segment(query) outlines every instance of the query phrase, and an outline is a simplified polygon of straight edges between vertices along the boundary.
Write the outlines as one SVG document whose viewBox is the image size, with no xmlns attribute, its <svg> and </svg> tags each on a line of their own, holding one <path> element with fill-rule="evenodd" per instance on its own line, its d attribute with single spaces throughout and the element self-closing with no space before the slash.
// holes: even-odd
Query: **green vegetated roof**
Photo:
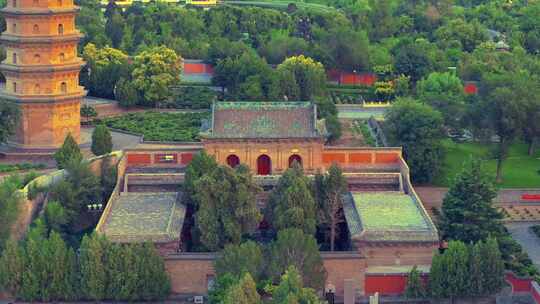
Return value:
<svg viewBox="0 0 540 304">
<path fill-rule="evenodd" d="M 216 102 L 213 108 L 212 125 L 208 133 L 202 135 L 211 138 L 298 138 L 319 137 L 323 135 L 317 128 L 314 106 L 311 102 Z"/>
<path fill-rule="evenodd" d="M 412 197 L 401 192 L 356 192 L 348 194 L 345 198 L 345 203 L 344 207 L 347 220 L 352 237 L 359 240 L 372 241 L 438 241 L 436 230 L 425 212 Z"/>
<path fill-rule="evenodd" d="M 120 196 L 113 203 L 112 209 L 106 220 L 104 228 L 104 234 L 110 239 L 115 242 L 127 243 L 128 242 L 149 242 L 160 243 L 173 241 L 179 239 L 185 215 L 185 208 L 177 199 L 178 193 L 166 193 L 127 193 Z"/>
</svg>

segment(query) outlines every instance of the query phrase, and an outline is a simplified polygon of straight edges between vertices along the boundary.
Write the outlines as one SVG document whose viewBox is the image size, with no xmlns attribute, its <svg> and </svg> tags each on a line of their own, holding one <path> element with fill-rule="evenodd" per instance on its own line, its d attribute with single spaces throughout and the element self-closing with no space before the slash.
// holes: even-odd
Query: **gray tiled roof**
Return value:
<svg viewBox="0 0 540 304">
<path fill-rule="evenodd" d="M 115 200 L 110 213 L 106 220 L 104 228 L 104 234 L 111 240 L 115 242 L 143 242 L 147 241 L 157 243 L 167 242 L 179 240 L 185 215 L 185 207 L 179 202 L 178 193 L 125 193 Z"/>
<path fill-rule="evenodd" d="M 211 127 L 208 133 L 201 136 L 211 138 L 297 138 L 320 137 L 324 135 L 318 129 L 316 118 L 315 105 L 310 102 L 216 102 L 213 107 L 213 111 Z"/>
<path fill-rule="evenodd" d="M 382 242 L 437 242 L 438 240 L 436 229 L 423 211 L 418 205 L 418 202 L 411 197 L 407 203 L 413 204 L 417 207 L 418 217 L 422 221 L 422 225 L 411 225 L 403 222 L 399 215 L 399 210 L 394 209 L 392 213 L 385 212 L 388 207 L 384 199 L 379 202 L 372 203 L 369 207 L 369 211 L 362 215 L 362 210 L 358 209 L 358 204 L 352 194 L 348 193 L 344 198 L 344 212 L 352 240 Z M 392 200 L 394 196 L 401 196 L 407 194 L 399 194 L 392 192 L 388 192 L 386 199 Z M 378 192 L 376 196 L 385 197 L 385 192 Z M 411 211 L 411 206 L 404 207 L 404 211 Z M 383 224 L 373 225 L 374 220 Z M 375 216 L 377 219 L 369 218 Z M 364 218 L 365 224 L 361 219 Z M 380 208 L 380 212 L 376 211 Z"/>
</svg>

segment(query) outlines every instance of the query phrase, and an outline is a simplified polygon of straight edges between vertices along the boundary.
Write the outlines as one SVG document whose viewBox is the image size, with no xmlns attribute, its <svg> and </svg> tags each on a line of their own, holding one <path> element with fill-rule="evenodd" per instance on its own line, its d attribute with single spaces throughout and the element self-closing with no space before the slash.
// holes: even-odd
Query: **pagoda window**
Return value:
<svg viewBox="0 0 540 304">
<path fill-rule="evenodd" d="M 62 35 L 64 33 L 64 29 L 63 24 L 59 24 L 58 27 L 58 34 Z"/>
<path fill-rule="evenodd" d="M 33 0 L 33 4 L 34 6 L 38 6 L 39 4 L 39 0 Z"/>
<path fill-rule="evenodd" d="M 41 59 L 40 55 L 39 54 L 35 54 L 34 57 L 34 62 L 36 63 L 40 63 Z"/>
<path fill-rule="evenodd" d="M 17 7 L 17 0 L 13 0 L 12 5 L 13 3 L 13 7 Z"/>
<path fill-rule="evenodd" d="M 15 53 L 13 53 L 12 58 L 13 64 L 17 64 L 17 54 Z"/>
<path fill-rule="evenodd" d="M 35 34 L 39 33 L 39 25 L 35 24 L 34 24 L 33 29 L 33 33 L 35 33 Z"/>
<path fill-rule="evenodd" d="M 17 33 L 17 24 L 15 23 L 13 23 L 12 27 L 12 31 L 13 33 Z"/>
<path fill-rule="evenodd" d="M 38 84 L 37 83 L 34 87 L 34 93 L 36 94 L 40 94 L 40 85 Z"/>
<path fill-rule="evenodd" d="M 64 60 L 65 62 L 65 54 L 64 53 L 60 53 L 59 56 L 59 60 L 63 62 Z"/>
<path fill-rule="evenodd" d="M 67 86 L 66 82 L 62 82 L 60 88 L 62 93 L 66 93 L 67 91 Z"/>
<path fill-rule="evenodd" d="M 62 0 L 57 0 L 57 4 L 58 6 L 62 6 Z"/>
<path fill-rule="evenodd" d="M 17 83 L 15 82 L 13 82 L 13 92 L 16 93 L 17 93 Z"/>
</svg>

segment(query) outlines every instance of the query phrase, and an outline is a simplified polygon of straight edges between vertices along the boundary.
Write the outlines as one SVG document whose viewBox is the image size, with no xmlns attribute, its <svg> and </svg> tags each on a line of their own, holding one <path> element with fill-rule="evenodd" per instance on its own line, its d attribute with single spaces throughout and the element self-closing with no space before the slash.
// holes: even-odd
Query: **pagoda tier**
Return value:
<svg viewBox="0 0 540 304">
<path fill-rule="evenodd" d="M 5 88 L 0 94 L 1 99 L 17 103 L 21 111 L 20 123 L 15 136 L 11 140 L 11 144 L 18 147 L 35 149 L 36 148 L 53 149 L 59 147 L 69 132 L 78 142 L 80 137 L 80 103 L 85 94 L 84 90 L 79 84 L 79 72 L 84 63 L 77 55 L 77 45 L 82 35 L 75 27 L 75 18 L 79 9 L 74 5 L 72 0 L 8 0 L 7 6 L 1 11 L 6 21 L 6 30 L 0 38 L 6 50 L 6 58 L 0 65 L 0 70 L 6 78 Z"/>
</svg>

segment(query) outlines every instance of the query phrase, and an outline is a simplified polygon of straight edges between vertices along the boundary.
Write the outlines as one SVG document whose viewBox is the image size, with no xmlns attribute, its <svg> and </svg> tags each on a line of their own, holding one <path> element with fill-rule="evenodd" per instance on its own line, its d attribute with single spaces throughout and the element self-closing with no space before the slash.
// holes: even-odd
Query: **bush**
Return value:
<svg viewBox="0 0 540 304">
<path fill-rule="evenodd" d="M 175 89 L 171 98 L 170 101 L 163 105 L 167 108 L 192 109 L 209 109 L 213 101 L 217 99 L 217 93 L 213 90 L 207 87 L 197 86 L 183 86 Z"/>
<path fill-rule="evenodd" d="M 198 141 L 201 124 L 202 120 L 208 118 L 208 113 L 166 113 L 147 112 L 143 113 L 132 113 L 118 117 L 104 119 L 103 122 L 110 128 L 118 129 L 144 135 L 144 140 L 157 141 Z"/>
<path fill-rule="evenodd" d="M 0 173 L 6 173 L 15 171 L 26 170 L 33 170 L 31 169 L 41 170 L 46 168 L 46 165 L 42 163 L 35 164 L 31 163 L 20 163 L 16 164 L 0 164 Z"/>
</svg>

